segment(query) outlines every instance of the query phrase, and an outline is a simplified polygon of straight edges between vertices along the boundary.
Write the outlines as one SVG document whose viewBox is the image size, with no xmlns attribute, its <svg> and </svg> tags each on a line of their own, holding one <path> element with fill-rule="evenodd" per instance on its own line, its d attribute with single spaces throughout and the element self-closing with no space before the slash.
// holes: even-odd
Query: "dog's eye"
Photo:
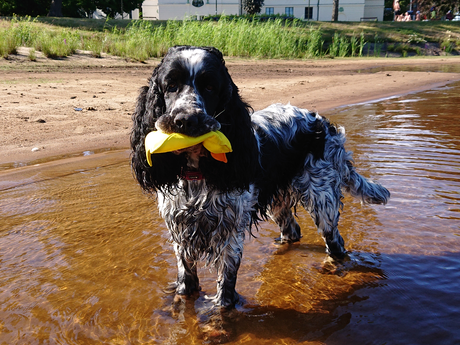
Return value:
<svg viewBox="0 0 460 345">
<path fill-rule="evenodd" d="M 209 92 L 211 92 L 215 89 L 214 88 L 213 86 L 208 84 L 208 85 L 205 86 L 205 90 Z"/>
<path fill-rule="evenodd" d="M 169 84 L 167 87 L 167 91 L 172 93 L 176 92 L 178 88 L 176 84 Z"/>
</svg>

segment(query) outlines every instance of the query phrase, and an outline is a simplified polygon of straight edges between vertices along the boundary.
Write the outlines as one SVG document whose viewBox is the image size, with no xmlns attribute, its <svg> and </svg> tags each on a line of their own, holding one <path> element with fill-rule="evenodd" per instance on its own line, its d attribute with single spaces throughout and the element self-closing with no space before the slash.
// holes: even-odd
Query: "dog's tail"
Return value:
<svg viewBox="0 0 460 345">
<path fill-rule="evenodd" d="M 361 200 L 363 203 L 372 204 L 386 204 L 390 196 L 390 192 L 386 188 L 379 184 L 371 181 L 365 178 L 356 172 L 350 160 L 348 160 L 347 164 L 349 171 L 349 177 L 346 182 L 345 191 L 352 195 L 354 197 Z"/>
</svg>

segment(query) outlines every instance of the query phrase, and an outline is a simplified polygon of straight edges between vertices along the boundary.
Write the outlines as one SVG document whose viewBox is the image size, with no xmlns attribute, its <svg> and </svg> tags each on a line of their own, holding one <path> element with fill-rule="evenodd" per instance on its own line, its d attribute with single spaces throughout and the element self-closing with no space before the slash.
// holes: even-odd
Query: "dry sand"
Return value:
<svg viewBox="0 0 460 345">
<path fill-rule="evenodd" d="M 35 160 L 88 151 L 128 147 L 131 127 L 131 118 L 139 88 L 145 84 L 159 60 L 152 60 L 147 63 L 135 63 L 112 57 L 92 58 L 82 53 L 63 60 L 50 60 L 40 57 L 37 62 L 26 61 L 27 51 L 11 59 L 0 61 L 0 164 L 11 163 L 27 163 Z M 460 65 L 460 58 L 442 58 L 378 59 L 374 58 L 291 61 L 287 60 L 247 60 L 227 58 L 228 69 L 242 96 L 256 110 L 277 102 L 288 103 L 320 112 L 339 106 L 368 101 L 430 88 L 460 80 L 460 73 L 445 73 L 396 71 L 401 66 L 415 67 L 420 66 Z M 382 68 L 386 71 L 375 72 L 374 68 Z"/>
</svg>

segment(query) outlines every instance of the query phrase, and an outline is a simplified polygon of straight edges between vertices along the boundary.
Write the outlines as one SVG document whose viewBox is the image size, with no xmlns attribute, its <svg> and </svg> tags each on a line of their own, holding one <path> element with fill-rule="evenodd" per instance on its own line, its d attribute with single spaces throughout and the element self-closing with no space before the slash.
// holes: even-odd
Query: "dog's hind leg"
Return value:
<svg viewBox="0 0 460 345">
<path fill-rule="evenodd" d="M 175 285 L 175 290 L 176 294 L 181 295 L 190 295 L 195 292 L 200 290 L 198 277 L 197 272 L 196 262 L 187 258 L 184 252 L 184 248 L 174 242 L 174 249 L 176 256 L 178 269 L 177 278 Z"/>
<path fill-rule="evenodd" d="M 310 214 L 317 228 L 321 233 L 326 245 L 328 253 L 332 256 L 340 258 L 345 255 L 344 241 L 338 230 L 338 226 L 340 211 L 343 205 L 341 201 L 342 195 L 339 182 L 340 180 L 332 166 L 323 161 L 323 163 L 314 168 L 310 168 L 306 169 L 306 173 L 294 182 L 294 187 L 301 195 L 301 201 L 302 205 Z"/>
<path fill-rule="evenodd" d="M 310 214 L 317 228 L 321 233 L 326 245 L 328 253 L 332 256 L 340 258 L 344 256 L 346 252 L 344 246 L 344 241 L 338 230 L 338 224 L 340 213 L 340 199 L 330 198 L 331 193 L 325 191 L 326 195 L 319 195 L 312 198 L 306 203 L 304 205 L 306 209 Z"/>
<path fill-rule="evenodd" d="M 346 251 L 344 247 L 344 241 L 338 230 L 338 224 L 340 212 L 339 211 L 339 205 L 333 203 L 335 201 L 329 200 L 324 204 L 319 200 L 315 200 L 312 209 L 309 211 L 312 217 L 326 244 L 328 254 L 334 257 L 341 258 L 345 255 Z"/>
<path fill-rule="evenodd" d="M 292 208 L 295 204 L 295 200 L 293 196 L 290 192 L 286 192 L 279 195 L 274 201 L 270 207 L 269 211 L 269 215 L 272 220 L 280 227 L 281 236 L 276 240 L 282 243 L 287 243 L 296 242 L 300 240 L 301 236 L 301 230 L 299 225 L 295 219 Z"/>
</svg>

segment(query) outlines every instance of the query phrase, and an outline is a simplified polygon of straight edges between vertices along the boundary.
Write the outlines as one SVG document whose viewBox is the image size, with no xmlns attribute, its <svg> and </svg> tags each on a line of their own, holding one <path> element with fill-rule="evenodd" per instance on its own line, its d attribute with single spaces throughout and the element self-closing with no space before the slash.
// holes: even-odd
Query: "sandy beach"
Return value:
<svg viewBox="0 0 460 345">
<path fill-rule="evenodd" d="M 151 60 L 146 63 L 136 63 L 113 57 L 93 58 L 83 52 L 62 60 L 52 60 L 40 58 L 35 62 L 29 62 L 21 52 L 12 59 L 0 61 L 1 76 L 0 81 L 0 164 L 12 163 L 16 165 L 68 154 L 74 154 L 102 149 L 128 148 L 131 120 L 139 88 L 146 84 L 154 68 L 161 60 Z M 256 110 L 277 102 L 286 103 L 321 112 L 340 106 L 373 100 L 431 88 L 460 80 L 460 73 L 428 72 L 431 66 L 460 65 L 460 57 L 432 57 L 428 58 L 388 58 L 300 60 L 252 60 L 232 58 L 226 58 L 227 67 L 243 98 Z M 402 71 L 406 65 L 411 71 Z"/>
</svg>

